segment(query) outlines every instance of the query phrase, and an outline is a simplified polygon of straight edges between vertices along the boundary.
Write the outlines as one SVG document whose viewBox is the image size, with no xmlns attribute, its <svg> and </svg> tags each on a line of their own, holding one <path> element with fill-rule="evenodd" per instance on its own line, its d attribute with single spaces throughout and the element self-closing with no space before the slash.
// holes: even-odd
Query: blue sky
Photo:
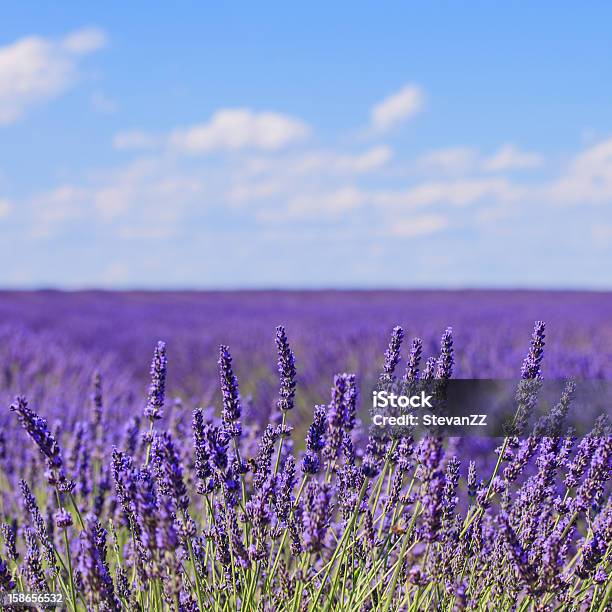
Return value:
<svg viewBox="0 0 612 612">
<path fill-rule="evenodd" d="M 607 2 L 469 3 L 310 3 L 301 7 L 278 3 L 233 3 L 224 7 L 191 3 L 58 3 L 23 2 L 4 7 L 0 32 L 0 257 L 0 286 L 13 287 L 457 287 L 611 287 L 612 237 L 612 6 Z"/>
</svg>

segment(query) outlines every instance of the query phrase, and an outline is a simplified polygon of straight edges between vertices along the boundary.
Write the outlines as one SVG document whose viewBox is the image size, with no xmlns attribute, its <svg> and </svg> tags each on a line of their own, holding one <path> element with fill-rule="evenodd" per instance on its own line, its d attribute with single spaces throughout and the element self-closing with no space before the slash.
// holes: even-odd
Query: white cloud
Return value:
<svg viewBox="0 0 612 612">
<path fill-rule="evenodd" d="M 612 138 L 601 142 L 574 157 L 570 163 L 566 173 L 544 190 L 544 195 L 555 201 L 564 203 L 593 204 L 612 203 Z"/>
<path fill-rule="evenodd" d="M 398 92 L 386 98 L 372 108 L 371 115 L 372 127 L 377 131 L 382 132 L 386 131 L 400 123 L 409 119 L 418 113 L 424 106 L 425 97 L 421 88 L 413 84 L 407 84 Z"/>
<path fill-rule="evenodd" d="M 417 166 L 426 171 L 440 172 L 444 174 L 463 174 L 471 170 L 475 167 L 477 161 L 478 155 L 476 151 L 469 147 L 448 147 L 450 148 L 441 149 L 428 152 L 417 160 Z"/>
<path fill-rule="evenodd" d="M 291 171 L 295 173 L 305 173 L 320 172 L 334 174 L 358 174 L 372 171 L 380 168 L 385 165 L 392 159 L 393 151 L 389 146 L 381 145 L 372 148 L 360 154 L 343 154 L 327 152 L 315 152 L 303 155 L 291 164 Z"/>
<path fill-rule="evenodd" d="M 403 202 L 404 206 L 418 207 L 436 204 L 448 204 L 460 206 L 470 205 L 487 198 L 495 201 L 516 199 L 520 194 L 520 189 L 504 178 L 468 178 L 446 181 L 425 182 L 397 194 L 397 202 Z"/>
<path fill-rule="evenodd" d="M 186 173 L 165 166 L 163 162 L 145 159 L 139 160 L 104 177 L 99 184 L 90 189 L 90 197 L 94 210 L 101 219 L 109 222 L 133 213 L 137 214 L 141 223 L 149 225 L 153 222 L 160 226 L 167 222 L 172 223 L 177 219 L 185 202 L 190 202 L 202 192 L 202 181 Z"/>
<path fill-rule="evenodd" d="M 21 210 L 29 222 L 29 235 L 34 238 L 43 238 L 59 235 L 66 231 L 73 231 L 74 223 L 86 224 L 90 231 L 109 232 L 120 239 L 157 238 L 173 234 L 186 209 L 196 210 L 198 206 L 202 206 L 204 179 L 168 165 L 163 161 L 145 159 L 136 161 L 124 167 L 94 176 L 83 185 L 65 184 L 45 192 L 40 193 L 22 203 Z"/>
<path fill-rule="evenodd" d="M 7 216 L 10 212 L 12 208 L 12 206 L 11 202 L 7 199 L 0 199 L 0 218 Z"/>
<path fill-rule="evenodd" d="M 411 218 L 396 220 L 392 224 L 390 230 L 393 235 L 405 238 L 411 238 L 436 233 L 446 228 L 449 224 L 449 220 L 445 217 L 441 215 L 422 215 Z"/>
<path fill-rule="evenodd" d="M 313 217 L 337 217 L 362 205 L 366 202 L 367 197 L 365 193 L 353 186 L 346 186 L 326 192 L 313 193 L 295 196 L 290 199 L 286 207 L 285 216 L 290 218 Z"/>
<path fill-rule="evenodd" d="M 297 175 L 356 175 L 373 171 L 385 166 L 393 158 L 393 150 L 385 144 L 371 148 L 363 152 L 349 153 L 330 151 L 314 151 L 302 152 L 296 155 L 286 155 L 271 157 L 256 157 L 245 160 L 242 166 L 242 173 L 246 176 L 279 175 L 295 177 Z"/>
<path fill-rule="evenodd" d="M 102 30 L 95 28 L 85 28 L 68 35 L 60 42 L 61 46 L 70 54 L 81 55 L 90 53 L 104 47 L 107 43 L 107 36 Z"/>
<path fill-rule="evenodd" d="M 30 231 L 30 235 L 37 238 L 50 236 L 59 228 L 76 220 L 83 220 L 86 215 L 86 206 L 88 195 L 87 190 L 70 184 L 64 184 L 46 192 L 41 193 L 33 197 L 28 203 L 32 211 L 33 221 Z"/>
<path fill-rule="evenodd" d="M 141 150 L 155 148 L 159 143 L 159 139 L 157 139 L 152 135 L 140 130 L 132 130 L 116 134 L 113 140 L 113 146 L 118 150 Z"/>
<path fill-rule="evenodd" d="M 544 157 L 537 153 L 520 151 L 515 145 L 508 144 L 501 147 L 489 157 L 483 157 L 476 149 L 469 147 L 451 147 L 428 152 L 417 160 L 417 166 L 422 170 L 447 174 L 464 175 L 470 172 L 479 171 L 487 173 L 535 168 L 541 166 L 544 162 Z"/>
<path fill-rule="evenodd" d="M 20 39 L 8 46 L 0 47 L 0 125 L 7 125 L 19 119 L 32 107 L 40 103 L 58 96 L 70 87 L 77 79 L 78 58 L 99 49 L 105 42 L 105 36 L 101 31 L 88 29 L 75 32 L 58 41 L 34 36 Z"/>
<path fill-rule="evenodd" d="M 244 183 L 239 183 L 231 187 L 227 195 L 228 200 L 232 203 L 240 204 L 269 198 L 283 191 L 285 187 L 282 181 L 275 179 L 270 179 L 256 182 Z"/>
<path fill-rule="evenodd" d="M 230 202 L 240 204 L 282 195 L 291 200 L 294 194 L 306 182 L 310 192 L 314 183 L 328 183 L 342 176 L 354 177 L 376 171 L 388 164 L 393 155 L 392 148 L 380 145 L 359 153 L 341 153 L 330 151 L 313 151 L 291 156 L 263 157 L 245 160 L 238 171 L 234 183 L 230 188 L 227 197 Z"/>
<path fill-rule="evenodd" d="M 542 165 L 544 161 L 543 157 L 537 153 L 520 151 L 517 147 L 511 144 L 503 145 L 495 154 L 493 154 L 490 158 L 483 160 L 482 166 L 484 171 L 495 172 L 519 169 L 525 169 L 538 167 Z"/>
<path fill-rule="evenodd" d="M 222 109 L 215 112 L 209 122 L 174 131 L 170 136 L 169 141 L 171 148 L 181 152 L 195 154 L 217 151 L 235 151 L 247 149 L 256 149 L 274 151 L 304 140 L 309 135 L 310 129 L 305 123 L 298 119 L 277 112 L 264 112 L 258 113 L 246 108 Z"/>
</svg>

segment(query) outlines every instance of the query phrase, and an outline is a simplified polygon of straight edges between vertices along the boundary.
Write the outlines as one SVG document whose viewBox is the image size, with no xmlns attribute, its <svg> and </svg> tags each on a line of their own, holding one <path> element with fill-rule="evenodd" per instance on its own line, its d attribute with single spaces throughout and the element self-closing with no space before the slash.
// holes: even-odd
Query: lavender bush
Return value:
<svg viewBox="0 0 612 612">
<path fill-rule="evenodd" d="M 438 323 L 441 296 L 430 311 L 425 336 L 407 343 L 408 329 L 385 324 L 396 306 L 379 308 L 388 339 L 384 342 L 377 326 L 344 328 L 338 346 L 319 335 L 303 373 L 298 346 L 305 346 L 307 324 L 297 325 L 297 343 L 290 327 L 270 327 L 266 343 L 259 335 L 260 318 L 253 322 L 257 344 L 248 360 L 249 338 L 242 337 L 239 360 L 223 341 L 216 348 L 216 392 L 205 375 L 197 397 L 185 352 L 174 383 L 172 343 L 151 342 L 150 384 L 137 383 L 140 370 L 119 365 L 121 341 L 109 334 L 94 351 L 67 333 L 54 345 L 63 323 L 42 326 L 35 309 L 21 317 L 20 326 L 5 329 L 3 392 L 21 391 L 3 416 L 0 440 L 0 591 L 61 592 L 69 610 L 254 610 L 507 610 L 608 610 L 612 604 L 612 504 L 610 497 L 612 438 L 608 422 L 601 418 L 589 435 L 577 440 L 570 429 L 555 437 L 529 435 L 522 427 L 547 366 L 551 323 L 518 327 L 516 313 L 512 331 L 492 313 L 501 307 L 494 298 L 487 329 L 486 303 L 479 331 L 460 329 L 468 310 L 439 324 L 437 344 L 430 339 L 432 322 Z M 518 383 L 515 429 L 509 437 L 467 446 L 457 439 L 372 436 L 358 417 L 360 379 L 376 371 L 381 382 L 432 379 L 441 385 L 456 375 L 507 376 L 513 360 Z M 587 351 L 588 322 L 582 324 L 560 328 L 578 348 L 564 358 L 553 348 L 552 376 L 607 376 L 606 343 Z M 573 385 L 570 381 L 554 409 L 557 422 L 572 408 Z M 330 316 L 323 326 L 331 334 L 340 319 Z M 603 342 L 609 330 L 606 325 L 594 342 Z M 200 352 L 191 352 L 192 363 L 200 364 Z M 490 338 L 477 334 L 496 327 Z M 264 366 L 263 355 L 276 366 Z"/>
</svg>

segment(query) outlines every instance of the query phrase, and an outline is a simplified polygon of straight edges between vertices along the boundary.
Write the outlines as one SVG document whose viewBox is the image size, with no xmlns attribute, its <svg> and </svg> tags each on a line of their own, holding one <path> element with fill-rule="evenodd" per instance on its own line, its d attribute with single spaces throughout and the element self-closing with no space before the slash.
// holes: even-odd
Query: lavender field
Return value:
<svg viewBox="0 0 612 612">
<path fill-rule="evenodd" d="M 77 293 L 0 293 L 0 523 L 0 587 L 5 597 L 12 592 L 60 593 L 63 607 L 70 610 L 527 610 L 608 610 L 612 604 L 612 503 L 610 499 L 612 440 L 609 421 L 598 419 L 590 435 L 578 439 L 566 428 L 562 436 L 532 436 L 519 429 L 510 437 L 465 444 L 459 439 L 373 437 L 357 417 L 370 380 L 402 380 L 409 384 L 431 379 L 442 385 L 451 378 L 520 378 L 516 413 L 530 410 L 541 379 L 612 379 L 612 293 L 552 292 L 397 292 Z M 572 386 L 569 382 L 554 409 L 559 420 L 572 408 Z"/>
</svg>

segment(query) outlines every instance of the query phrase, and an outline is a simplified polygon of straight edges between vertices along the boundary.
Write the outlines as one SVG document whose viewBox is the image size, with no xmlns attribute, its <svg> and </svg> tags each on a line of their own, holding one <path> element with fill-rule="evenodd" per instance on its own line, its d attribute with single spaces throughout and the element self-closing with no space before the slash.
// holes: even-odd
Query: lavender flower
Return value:
<svg viewBox="0 0 612 612">
<path fill-rule="evenodd" d="M 475 498 L 477 489 L 476 472 L 476 465 L 474 461 L 470 461 L 468 469 L 467 482 L 467 490 L 469 498 Z"/>
<path fill-rule="evenodd" d="M 520 442 L 520 446 L 519 449 L 511 463 L 504 469 L 503 475 L 506 482 L 511 483 L 519 476 L 537 449 L 537 438 L 530 436 Z"/>
<path fill-rule="evenodd" d="M 12 590 L 15 588 L 16 584 L 11 573 L 8 568 L 7 563 L 0 558 L 0 593 L 4 593 Z"/>
<path fill-rule="evenodd" d="M 138 473 L 136 480 L 136 491 L 134 500 L 135 512 L 139 525 L 139 532 L 144 549 L 150 551 L 154 546 L 156 541 L 157 519 L 157 515 L 158 505 L 154 479 L 148 467 L 143 467 Z"/>
<path fill-rule="evenodd" d="M 278 326 L 276 329 L 276 344 L 278 352 L 278 369 L 280 377 L 280 382 L 279 399 L 277 403 L 277 409 L 283 412 L 293 409 L 294 401 L 296 386 L 296 379 L 295 357 L 289 345 L 284 326 Z"/>
<path fill-rule="evenodd" d="M 242 410 L 237 378 L 234 374 L 232 366 L 232 357 L 227 346 L 221 344 L 219 362 L 221 387 L 223 398 L 223 424 L 230 436 L 239 438 L 242 432 L 239 420 L 240 419 Z"/>
<path fill-rule="evenodd" d="M 521 373 L 521 378 L 525 380 L 530 380 L 541 379 L 541 365 L 544 353 L 545 339 L 545 323 L 542 321 L 536 321 L 534 327 L 529 351 L 523 363 Z"/>
<path fill-rule="evenodd" d="M 583 579 L 589 578 L 595 571 L 607 548 L 604 542 L 596 534 L 582 545 L 580 552 L 580 558 L 575 568 L 576 575 Z"/>
<path fill-rule="evenodd" d="M 276 511 L 279 521 L 286 524 L 287 523 L 293 502 L 292 492 L 296 483 L 295 468 L 295 461 L 292 455 L 289 455 L 284 463 L 276 496 Z"/>
<path fill-rule="evenodd" d="M 602 491 L 606 481 L 612 476 L 612 438 L 602 438 L 596 451 L 593 456 L 589 470 L 583 482 L 577 491 L 574 501 L 574 511 L 586 511 L 591 505 L 596 498 L 598 494 Z"/>
<path fill-rule="evenodd" d="M 48 589 L 44 575 L 38 546 L 35 533 L 30 529 L 26 527 L 24 530 L 24 535 L 27 547 L 24 560 L 25 564 L 25 574 L 28 586 L 32 591 L 36 591 L 41 593 L 48 592 Z"/>
<path fill-rule="evenodd" d="M 125 516 L 127 522 L 136 538 L 139 538 L 140 534 L 138 525 L 135 514 L 136 480 L 136 474 L 131 457 L 126 454 L 114 449 L 112 455 L 112 470 L 115 486 L 117 498 Z"/>
<path fill-rule="evenodd" d="M 73 522 L 72 515 L 68 511 L 61 507 L 55 514 L 55 518 L 54 516 L 56 526 L 60 529 L 65 529 L 72 526 Z"/>
<path fill-rule="evenodd" d="M 435 357 L 429 357 L 426 362 L 425 367 L 422 372 L 421 377 L 422 381 L 430 381 L 434 379 L 437 366 L 437 361 Z"/>
<path fill-rule="evenodd" d="M 439 538 L 441 515 L 440 510 L 443 502 L 444 484 L 444 477 L 440 467 L 442 457 L 441 438 L 428 437 L 423 440 L 419 448 L 419 458 L 421 465 L 422 492 L 421 501 L 423 509 L 423 535 L 426 541 L 431 542 Z"/>
<path fill-rule="evenodd" d="M 46 458 L 48 467 L 47 478 L 50 484 L 57 487 L 61 491 L 71 491 L 74 484 L 67 480 L 64 473 L 61 450 L 54 435 L 50 432 L 47 425 L 47 421 L 28 408 L 27 403 L 24 397 L 19 396 L 14 403 L 10 406 L 10 410 L 16 412 L 21 423 L 24 428 L 37 445 L 40 451 Z"/>
<path fill-rule="evenodd" d="M 338 457 L 344 434 L 344 429 L 347 413 L 346 404 L 347 380 L 345 374 L 339 374 L 334 377 L 334 385 L 331 391 L 332 398 L 328 408 L 327 419 L 326 444 L 323 450 L 324 457 L 330 464 Z"/>
<path fill-rule="evenodd" d="M 422 342 L 420 338 L 414 338 L 412 344 L 409 356 L 407 361 L 406 370 L 402 381 L 408 386 L 408 395 L 414 390 L 416 381 L 418 380 L 419 370 L 419 366 L 422 354 Z"/>
<path fill-rule="evenodd" d="M 101 425 L 103 408 L 102 378 L 100 372 L 96 372 L 94 376 L 93 385 L 93 390 L 91 398 L 93 405 L 92 423 L 95 430 Z"/>
<path fill-rule="evenodd" d="M 435 378 L 441 380 L 447 380 L 451 378 L 454 364 L 453 342 L 452 333 L 452 328 L 448 327 L 445 331 L 441 340 L 441 352 L 436 364 Z"/>
<path fill-rule="evenodd" d="M 380 381 L 383 383 L 387 383 L 391 381 L 395 370 L 401 358 L 400 352 L 402 343 L 404 338 L 404 331 L 399 325 L 393 328 L 390 342 L 386 351 L 385 352 L 385 359 L 383 368 L 383 372 L 380 377 Z"/>
<path fill-rule="evenodd" d="M 304 473 L 317 474 L 320 468 L 319 452 L 325 447 L 325 434 L 327 430 L 326 407 L 319 404 L 319 406 L 315 406 L 313 423 L 309 427 L 306 439 L 306 452 L 302 460 L 302 469 Z"/>
<path fill-rule="evenodd" d="M 156 533 L 156 545 L 159 550 L 172 552 L 176 550 L 179 543 L 178 534 L 175 525 L 172 499 L 168 496 L 163 496 L 159 499 L 158 518 Z"/>
<path fill-rule="evenodd" d="M 120 605 L 114 591 L 114 586 L 107 562 L 106 530 L 102 528 L 100 522 L 94 517 L 90 515 L 85 520 L 86 528 L 80 535 L 80 545 L 78 562 L 81 577 L 89 604 L 92 608 L 102 605 L 109 610 L 120 610 Z"/>
<path fill-rule="evenodd" d="M 344 430 L 348 435 L 354 429 L 356 425 L 357 393 L 356 377 L 355 374 L 345 374 L 346 385 L 344 402 L 345 404 L 345 409 Z"/>
<path fill-rule="evenodd" d="M 4 540 L 4 551 L 7 558 L 13 562 L 17 562 L 19 557 L 16 545 L 16 533 L 17 531 L 15 523 L 2 523 L 1 529 Z"/>
<path fill-rule="evenodd" d="M 25 508 L 31 519 L 35 533 L 42 545 L 47 563 L 51 566 L 55 566 L 55 553 L 53 545 L 49 535 L 48 530 L 35 498 L 27 484 L 23 479 L 19 482 Z"/>
<path fill-rule="evenodd" d="M 279 426 L 268 425 L 264 431 L 256 458 L 254 462 L 254 469 L 255 475 L 253 481 L 256 488 L 261 488 L 270 475 L 271 467 L 271 460 L 275 445 L 281 433 Z"/>
<path fill-rule="evenodd" d="M 151 383 L 149 389 L 147 404 L 144 411 L 144 416 L 152 422 L 161 419 L 163 413 L 163 409 L 165 398 L 165 391 L 167 368 L 166 345 L 163 341 L 159 341 L 155 349 L 150 371 L 151 377 Z"/>
<path fill-rule="evenodd" d="M 533 590 L 537 580 L 537 573 L 530 563 L 526 552 L 521 545 L 514 530 L 511 526 L 508 519 L 505 515 L 500 515 L 500 522 L 501 532 L 504 538 L 507 550 L 514 567 L 523 582 L 528 589 Z"/>
<path fill-rule="evenodd" d="M 304 544 L 307 551 L 311 552 L 320 550 L 324 545 L 325 538 L 329 524 L 331 513 L 331 497 L 329 485 L 319 483 L 315 481 L 310 481 L 307 488 L 305 504 L 304 521 Z"/>
<path fill-rule="evenodd" d="M 164 432 L 154 437 L 152 449 L 153 464 L 158 485 L 162 495 L 169 495 L 173 500 L 178 510 L 186 512 L 189 505 L 189 498 L 183 477 L 183 469 L 181 464 L 180 457 L 172 438 L 169 433 Z"/>
<path fill-rule="evenodd" d="M 507 425 L 508 435 L 518 436 L 522 434 L 536 406 L 542 379 L 541 367 L 544 351 L 545 323 L 541 321 L 536 321 L 528 353 L 522 364 L 521 376 L 516 395 L 516 399 L 518 406 L 513 422 Z"/>
</svg>

